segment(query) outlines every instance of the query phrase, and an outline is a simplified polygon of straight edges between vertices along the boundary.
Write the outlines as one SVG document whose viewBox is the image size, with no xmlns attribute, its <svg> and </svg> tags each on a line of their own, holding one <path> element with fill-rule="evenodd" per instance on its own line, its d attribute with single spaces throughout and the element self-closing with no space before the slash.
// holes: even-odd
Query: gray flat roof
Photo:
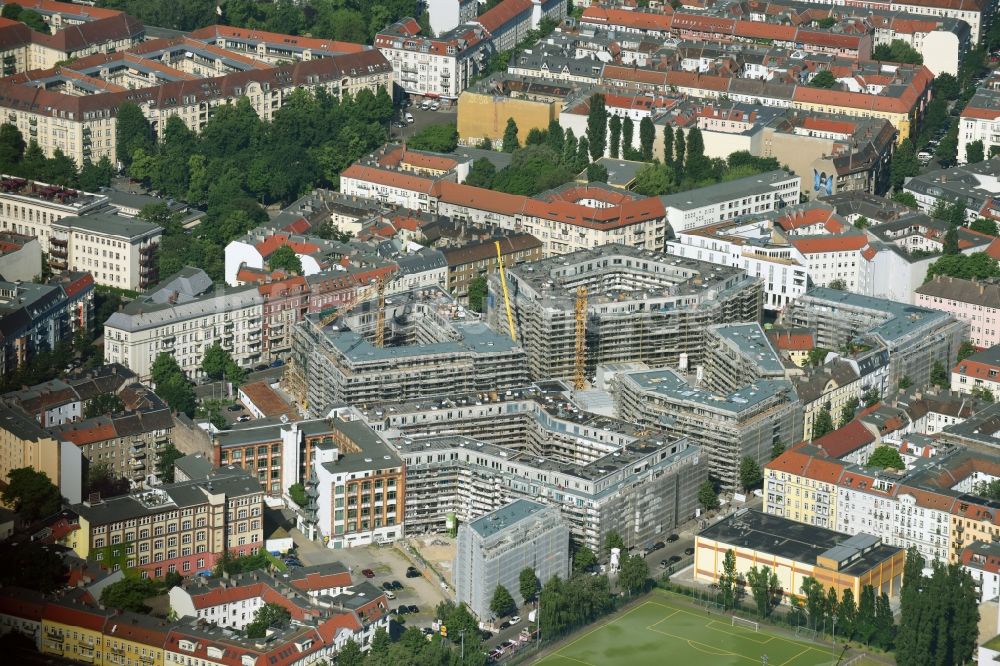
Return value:
<svg viewBox="0 0 1000 666">
<path fill-rule="evenodd" d="M 721 324 L 710 326 L 709 331 L 731 342 L 733 346 L 747 357 L 752 359 L 759 368 L 765 372 L 784 376 L 784 365 L 759 323 Z"/>
<path fill-rule="evenodd" d="M 792 396 L 796 395 L 792 384 L 787 380 L 758 380 L 727 395 L 722 395 L 693 387 L 682 377 L 672 369 L 661 369 L 652 371 L 625 373 L 626 377 L 643 389 L 680 402 L 700 402 L 710 409 L 731 412 L 735 414 L 753 408 L 758 404 L 786 391 Z"/>
<path fill-rule="evenodd" d="M 127 239 L 137 238 L 157 231 L 162 232 L 162 228 L 157 225 L 139 219 L 120 216 L 102 212 L 78 216 L 69 216 L 53 223 L 54 229 L 62 226 L 85 230 L 94 233 L 106 235 L 111 235 Z"/>
<path fill-rule="evenodd" d="M 720 202 L 773 190 L 773 184 L 797 178 L 798 177 L 783 170 L 772 171 L 674 194 L 661 196 L 664 207 L 685 210 L 700 208 Z"/>
<path fill-rule="evenodd" d="M 886 299 L 867 296 L 825 287 L 816 287 L 805 293 L 805 298 L 824 301 L 834 308 L 839 304 L 852 308 L 884 313 L 886 321 L 868 330 L 868 333 L 873 333 L 888 341 L 899 339 L 931 324 L 941 323 L 952 318 L 950 314 L 941 311 Z"/>
<path fill-rule="evenodd" d="M 480 517 L 470 523 L 469 527 L 476 531 L 481 537 L 487 537 L 498 533 L 514 524 L 529 518 L 533 515 L 545 509 L 545 505 L 527 500 L 519 499 L 513 502 Z"/>
</svg>

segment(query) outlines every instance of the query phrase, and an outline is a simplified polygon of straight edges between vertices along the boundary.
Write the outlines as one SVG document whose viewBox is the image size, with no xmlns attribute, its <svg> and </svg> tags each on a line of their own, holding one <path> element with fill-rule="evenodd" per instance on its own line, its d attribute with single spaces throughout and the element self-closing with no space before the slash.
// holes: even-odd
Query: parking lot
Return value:
<svg viewBox="0 0 1000 666">
<path fill-rule="evenodd" d="M 390 129 L 392 138 L 399 140 L 404 140 L 418 133 L 429 125 L 456 122 L 457 106 L 442 103 L 440 109 L 436 111 L 421 109 L 419 102 L 414 102 L 410 107 L 399 110 L 394 118 Z M 397 123 L 405 121 L 405 115 L 408 111 L 413 117 L 414 122 L 406 124 L 406 127 L 397 127 Z"/>
</svg>

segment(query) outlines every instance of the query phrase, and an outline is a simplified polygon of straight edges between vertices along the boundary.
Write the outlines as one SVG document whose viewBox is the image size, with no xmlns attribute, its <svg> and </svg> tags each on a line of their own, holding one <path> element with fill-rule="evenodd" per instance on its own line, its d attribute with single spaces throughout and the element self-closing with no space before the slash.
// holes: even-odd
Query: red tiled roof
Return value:
<svg viewBox="0 0 1000 666">
<path fill-rule="evenodd" d="M 255 407 L 263 413 L 265 417 L 277 416 L 289 413 L 292 409 L 288 403 L 265 382 L 261 381 L 244 385 L 239 389 Z"/>
<path fill-rule="evenodd" d="M 802 128 L 825 132 L 830 132 L 851 135 L 857 130 L 857 124 L 849 121 L 841 121 L 807 116 L 802 123 Z"/>
<path fill-rule="evenodd" d="M 91 609 L 81 606 L 71 606 L 64 604 L 48 603 L 43 612 L 43 619 L 51 622 L 74 626 L 84 629 L 99 632 L 103 630 L 107 616 L 107 611 Z"/>
<path fill-rule="evenodd" d="M 671 18 L 668 13 L 661 14 L 652 12 L 634 11 L 592 5 L 583 12 L 581 23 L 588 23 L 613 27 L 622 27 L 633 28 L 637 30 L 667 32 L 671 27 Z"/>
<path fill-rule="evenodd" d="M 823 436 L 813 441 L 813 445 L 821 448 L 829 457 L 838 459 L 875 441 L 875 437 L 864 425 L 860 420 L 856 419 L 846 425 Z"/>
<path fill-rule="evenodd" d="M 525 12 L 531 12 L 533 5 L 532 0 L 502 0 L 501 2 L 482 14 L 475 20 L 489 32 L 495 33 L 506 24 Z"/>
<path fill-rule="evenodd" d="M 518 214 L 524 211 L 528 197 L 498 192 L 472 186 L 445 181 L 440 183 L 440 198 L 442 202 L 468 206 L 475 209 L 486 210 L 508 215 Z"/>
<path fill-rule="evenodd" d="M 263 42 L 285 47 L 290 46 L 329 53 L 357 53 L 368 49 L 366 45 L 334 40 L 299 36 L 223 25 L 212 25 L 189 33 L 194 39 L 227 38 Z"/>
<path fill-rule="evenodd" d="M 387 170 L 355 163 L 350 166 L 341 173 L 340 178 L 351 178 L 367 182 L 372 182 L 410 191 L 424 193 L 431 193 L 435 191 L 435 181 L 429 178 L 413 174 Z"/>
<path fill-rule="evenodd" d="M 857 251 L 867 247 L 869 243 L 867 237 L 862 234 L 846 234 L 848 235 L 804 238 L 791 237 L 788 242 L 804 254 L 810 254 L 832 252 L 842 252 Z"/>
<path fill-rule="evenodd" d="M 815 346 L 815 339 L 812 333 L 798 333 L 772 332 L 768 334 L 768 338 L 776 349 L 791 351 L 807 351 L 812 350 Z"/>
<path fill-rule="evenodd" d="M 291 585 L 303 591 L 310 591 L 321 590 L 331 588 L 342 588 L 352 586 L 352 579 L 349 572 L 344 571 L 330 574 L 322 574 L 315 572 L 308 573 L 305 577 L 290 580 Z"/>
</svg>

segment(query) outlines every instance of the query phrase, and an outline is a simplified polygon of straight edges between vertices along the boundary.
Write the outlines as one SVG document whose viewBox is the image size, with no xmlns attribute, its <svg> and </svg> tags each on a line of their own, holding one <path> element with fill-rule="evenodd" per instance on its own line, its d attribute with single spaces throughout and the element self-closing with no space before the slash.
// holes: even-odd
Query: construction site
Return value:
<svg viewBox="0 0 1000 666">
<path fill-rule="evenodd" d="M 363 293 L 355 301 L 330 314 L 308 315 L 295 329 L 292 345 L 292 366 L 287 388 L 311 414 L 322 414 L 338 403 L 360 404 L 381 400 L 404 400 L 449 393 L 502 391 L 528 384 L 525 351 L 508 336 L 498 334 L 483 323 L 478 315 L 465 309 L 439 287 L 424 288 L 386 297 L 380 283 L 373 293 Z"/>
<path fill-rule="evenodd" d="M 758 321 L 762 306 L 762 283 L 739 269 L 661 254 L 616 243 L 521 265 L 489 277 L 488 322 L 493 329 L 517 340 L 527 353 L 529 373 L 534 380 L 557 378 L 572 379 L 577 389 L 584 386 L 600 364 L 640 361 L 654 367 L 700 363 L 706 329 L 710 324 Z"/>
</svg>

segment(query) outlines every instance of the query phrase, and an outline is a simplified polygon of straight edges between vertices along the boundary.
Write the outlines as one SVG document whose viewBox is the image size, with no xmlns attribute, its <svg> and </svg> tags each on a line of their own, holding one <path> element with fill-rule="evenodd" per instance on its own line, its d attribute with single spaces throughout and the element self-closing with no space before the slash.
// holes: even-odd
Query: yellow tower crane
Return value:
<svg viewBox="0 0 1000 666">
<path fill-rule="evenodd" d="M 586 350 L 586 321 L 588 292 L 586 286 L 580 286 L 577 290 L 575 309 L 575 343 L 574 386 L 575 390 L 583 390 L 586 386 L 585 372 Z"/>
<path fill-rule="evenodd" d="M 509 295 L 503 263 L 500 241 L 495 242 L 497 251 L 498 267 L 498 271 L 500 278 L 508 323 L 510 336 L 512 341 L 516 342 L 516 332 Z"/>
</svg>

